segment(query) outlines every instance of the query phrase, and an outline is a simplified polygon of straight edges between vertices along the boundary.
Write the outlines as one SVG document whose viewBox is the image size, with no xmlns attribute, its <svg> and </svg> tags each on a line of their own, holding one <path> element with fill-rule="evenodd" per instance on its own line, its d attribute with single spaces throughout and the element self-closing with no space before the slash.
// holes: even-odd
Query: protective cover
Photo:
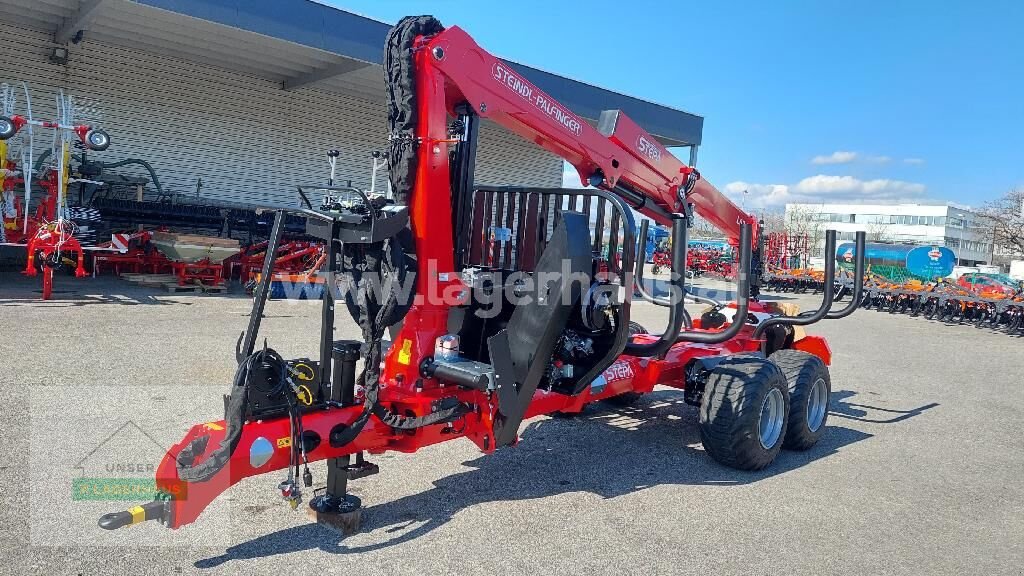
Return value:
<svg viewBox="0 0 1024 576">
<path fill-rule="evenodd" d="M 413 43 L 417 36 L 430 36 L 441 32 L 445 29 L 433 16 L 410 16 L 404 18 L 389 31 L 387 38 L 384 58 L 389 130 L 389 156 L 390 178 L 396 201 L 400 204 L 406 204 L 413 185 L 416 169 L 416 148 L 415 131 L 418 113 L 415 86 L 415 69 Z"/>
</svg>

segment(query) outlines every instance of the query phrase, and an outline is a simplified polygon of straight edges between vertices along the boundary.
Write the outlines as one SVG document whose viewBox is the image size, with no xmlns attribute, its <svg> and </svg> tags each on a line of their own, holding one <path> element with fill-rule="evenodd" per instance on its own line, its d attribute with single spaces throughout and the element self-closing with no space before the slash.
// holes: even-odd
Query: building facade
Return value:
<svg viewBox="0 0 1024 576">
<path fill-rule="evenodd" d="M 868 241 L 923 245 L 935 245 L 948 247 L 956 254 L 959 265 L 969 266 L 991 263 L 993 251 L 992 229 L 983 216 L 975 212 L 946 204 L 786 204 L 786 223 L 792 228 L 806 232 L 818 242 L 815 252 L 819 254 L 824 245 L 823 230 L 836 230 L 840 241 L 852 241 L 857 231 L 867 231 Z"/>
<path fill-rule="evenodd" d="M 29 86 L 34 118 L 53 119 L 58 92 L 74 96 L 78 120 L 103 128 L 111 135 L 111 148 L 91 158 L 108 163 L 133 158 L 150 162 L 166 191 L 195 198 L 252 205 L 297 205 L 296 185 L 324 184 L 328 173 L 327 150 L 339 150 L 337 181 L 366 189 L 371 181 L 371 154 L 388 146 L 386 91 L 383 69 L 384 39 L 391 25 L 308 0 L 249 0 L 245 2 L 138 0 L 0 0 L 0 82 L 16 86 L 16 113 L 26 113 L 22 82 Z M 703 118 L 667 107 L 510 62 L 510 66 L 585 119 L 596 121 L 602 107 L 622 109 L 667 145 L 699 145 Z M 487 120 L 481 126 L 475 178 L 478 184 L 558 187 L 562 184 L 563 159 Z M 114 170 L 119 175 L 147 177 L 130 166 Z M 36 154 L 47 146 L 40 139 Z"/>
</svg>

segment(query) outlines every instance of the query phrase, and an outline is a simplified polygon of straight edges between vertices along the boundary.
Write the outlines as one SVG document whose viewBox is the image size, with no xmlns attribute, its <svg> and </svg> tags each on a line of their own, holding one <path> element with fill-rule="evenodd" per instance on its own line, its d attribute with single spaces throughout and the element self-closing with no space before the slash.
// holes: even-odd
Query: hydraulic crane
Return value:
<svg viewBox="0 0 1024 576">
<path fill-rule="evenodd" d="M 301 187 L 308 232 L 326 241 L 325 285 L 345 289 L 324 291 L 319 359 L 284 359 L 256 341 L 284 215 L 278 211 L 248 326 L 235 347 L 239 364 L 222 420 L 196 425 L 166 455 L 156 472 L 157 497 L 150 503 L 100 518 L 106 530 L 154 519 L 173 529 L 193 522 L 213 499 L 243 478 L 288 469 L 280 494 L 295 506 L 313 477 L 299 465 L 328 460 L 327 490 L 309 503 L 317 511 L 347 513 L 359 508 L 359 499 L 347 493 L 347 481 L 379 471 L 365 456 L 389 451 L 410 452 L 444 441 L 467 437 L 485 453 L 516 444 L 521 421 L 542 414 L 578 412 L 595 400 L 630 401 L 662 384 L 683 390 L 685 401 L 699 407 L 701 439 L 709 455 L 721 463 L 745 470 L 768 466 L 783 447 L 808 450 L 821 437 L 827 418 L 830 350 L 824 338 L 805 335 L 796 327 L 853 313 L 856 302 L 834 311 L 828 290 L 818 310 L 787 317 L 750 297 L 758 223 L 620 111 L 603 112 L 595 128 L 476 44 L 465 31 L 425 16 L 404 18 L 388 35 L 385 57 L 390 132 L 388 157 L 393 201 L 348 187 L 315 187 L 329 199 L 316 208 Z M 480 120 L 487 118 L 570 162 L 590 189 L 493 188 L 473 183 Z M 740 253 L 735 302 L 727 305 L 705 299 L 713 308 L 692 320 L 684 309 L 687 231 L 694 210 L 734 238 Z M 673 240 L 671 296 L 655 299 L 642 287 L 643 258 L 637 258 L 634 210 L 671 227 Z M 652 303 L 668 308 L 668 329 L 653 336 L 629 320 L 633 285 Z M 362 330 L 363 341 L 333 340 L 335 304 L 342 300 Z M 826 250 L 835 250 L 835 235 L 829 234 Z M 825 270 L 831 284 L 834 261 Z M 391 346 L 381 345 L 390 328 Z"/>
</svg>

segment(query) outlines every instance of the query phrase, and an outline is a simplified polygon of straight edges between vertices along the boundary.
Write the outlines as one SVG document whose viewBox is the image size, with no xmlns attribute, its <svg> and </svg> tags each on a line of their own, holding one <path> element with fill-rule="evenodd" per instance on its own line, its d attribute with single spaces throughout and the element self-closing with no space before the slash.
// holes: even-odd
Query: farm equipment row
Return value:
<svg viewBox="0 0 1024 576">
<path fill-rule="evenodd" d="M 906 314 L 958 324 L 967 324 L 1001 330 L 1011 334 L 1024 334 L 1024 288 L 1009 282 L 984 284 L 948 281 L 944 279 L 928 282 L 914 279 L 906 282 L 895 282 L 881 275 L 869 272 L 865 276 L 858 301 L 858 307 L 896 314 Z M 776 270 L 766 275 L 764 281 L 765 291 L 781 293 L 821 293 L 825 285 L 824 271 L 797 269 L 788 271 Z M 834 283 L 834 299 L 838 301 L 855 291 L 853 271 L 840 270 Z"/>
<path fill-rule="evenodd" d="M 991 328 L 1018 335 L 1024 333 L 1024 292 L 1018 287 L 1016 291 L 994 290 L 973 290 L 949 281 L 925 282 L 914 280 L 904 283 L 893 283 L 880 276 L 868 277 L 860 296 L 860 307 L 896 314 L 907 314 L 957 324 L 970 324 L 980 328 Z"/>
<path fill-rule="evenodd" d="M 824 271 L 811 269 L 794 269 L 790 270 L 772 269 L 767 272 L 763 278 L 764 285 L 767 291 L 775 292 L 801 294 L 806 293 L 817 294 L 823 292 L 826 280 Z M 840 300 L 848 293 L 852 285 L 852 274 L 848 271 L 839 270 L 837 279 L 833 281 L 833 290 L 836 294 L 835 299 Z"/>
</svg>

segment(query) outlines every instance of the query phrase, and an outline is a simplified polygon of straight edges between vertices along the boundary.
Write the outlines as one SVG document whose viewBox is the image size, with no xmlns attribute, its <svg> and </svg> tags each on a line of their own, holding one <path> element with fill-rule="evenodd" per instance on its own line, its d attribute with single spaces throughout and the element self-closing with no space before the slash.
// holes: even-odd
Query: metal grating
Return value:
<svg viewBox="0 0 1024 576">
<path fill-rule="evenodd" d="M 589 193 L 585 190 L 478 187 L 472 195 L 470 211 L 472 215 L 471 226 L 464 248 L 463 267 L 476 267 L 499 270 L 532 272 L 550 237 L 562 211 L 575 211 L 588 215 L 591 226 L 591 243 L 595 260 L 607 261 L 610 271 L 621 273 L 619 251 L 626 241 L 622 215 L 617 207 L 604 198 Z"/>
</svg>

